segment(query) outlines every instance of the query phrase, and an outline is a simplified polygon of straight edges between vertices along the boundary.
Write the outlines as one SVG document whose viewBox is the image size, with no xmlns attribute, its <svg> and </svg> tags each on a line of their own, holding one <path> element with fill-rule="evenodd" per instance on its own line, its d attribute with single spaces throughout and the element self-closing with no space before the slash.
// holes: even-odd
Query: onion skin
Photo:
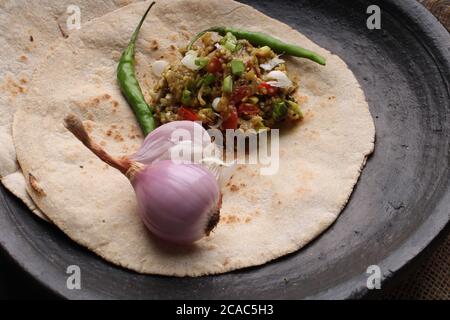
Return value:
<svg viewBox="0 0 450 320">
<path fill-rule="evenodd" d="M 193 164 L 176 164 L 169 160 L 163 160 L 152 165 L 143 167 L 135 172 L 131 181 L 135 191 L 139 207 L 139 211 L 142 219 L 147 228 L 157 237 L 169 242 L 179 244 L 190 244 L 208 235 L 218 222 L 221 198 L 219 187 L 213 174 L 199 165 Z"/>
<path fill-rule="evenodd" d="M 220 218 L 221 196 L 220 188 L 216 178 L 212 172 L 201 165 L 190 163 L 176 163 L 170 160 L 163 160 L 165 155 L 164 150 L 156 150 L 156 158 L 159 160 L 147 165 L 135 160 L 126 157 L 118 159 L 108 154 L 101 146 L 91 139 L 82 122 L 76 115 L 70 114 L 64 118 L 65 127 L 91 151 L 103 161 L 123 173 L 130 181 L 134 188 L 139 208 L 139 212 L 142 220 L 146 226 L 155 236 L 169 242 L 179 244 L 190 244 L 208 235 L 216 226 Z M 160 133 L 155 132 L 155 141 L 164 142 L 164 131 L 161 126 Z M 186 123 L 180 123 L 174 126 L 182 125 L 187 129 L 195 129 L 193 122 L 186 127 Z M 153 141 L 147 141 L 146 148 L 151 148 Z M 148 160 L 144 151 L 142 153 L 143 160 Z"/>
<path fill-rule="evenodd" d="M 198 123 L 190 121 L 173 121 L 165 124 L 157 128 L 148 135 L 139 149 L 135 154 L 130 157 L 131 160 L 139 162 L 146 165 L 150 165 L 157 161 L 164 160 L 170 160 L 171 158 L 170 148 L 175 146 L 177 142 L 171 140 L 172 134 L 177 130 L 183 130 L 183 133 L 190 135 L 190 140 L 195 144 L 202 145 L 205 149 L 211 142 L 211 138 L 207 131 Z"/>
</svg>

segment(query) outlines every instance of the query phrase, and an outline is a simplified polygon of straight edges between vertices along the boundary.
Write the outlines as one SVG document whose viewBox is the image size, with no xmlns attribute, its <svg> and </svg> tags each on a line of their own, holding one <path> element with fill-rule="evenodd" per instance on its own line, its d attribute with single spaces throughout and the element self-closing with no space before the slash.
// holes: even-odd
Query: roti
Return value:
<svg viewBox="0 0 450 320">
<path fill-rule="evenodd" d="M 229 0 L 198 1 L 170 0 L 157 3 L 142 27 L 137 45 L 136 70 L 146 97 L 155 81 L 150 69 L 152 62 L 161 58 L 170 62 L 180 58 L 177 48 L 185 45 L 193 34 L 212 25 L 231 25 L 244 29 L 263 32 L 314 51 L 328 59 L 325 68 L 305 59 L 286 58 L 289 72 L 300 77 L 300 92 L 305 98 L 302 106 L 304 117 L 302 123 L 280 133 L 280 163 L 278 172 L 270 176 L 260 175 L 260 165 L 240 165 L 224 190 L 220 222 L 212 234 L 189 247 L 173 246 L 159 242 L 146 229 L 139 217 L 134 191 L 125 176 L 101 162 L 64 128 L 63 119 L 70 112 L 82 117 L 92 137 L 101 143 L 107 151 L 115 156 L 129 155 L 138 149 L 143 140 L 131 109 L 120 93 L 116 78 L 116 68 L 121 52 L 149 3 L 132 4 L 88 23 L 53 50 L 37 68 L 27 96 L 14 117 L 14 141 L 18 159 L 30 188 L 31 197 L 48 218 L 71 238 L 110 262 L 142 273 L 179 276 L 197 276 L 220 273 L 251 266 L 259 265 L 300 249 L 332 224 L 348 201 L 367 158 L 373 150 L 375 129 L 364 94 L 352 72 L 339 57 L 318 46 L 296 30 L 259 12 L 251 7 Z"/>
</svg>

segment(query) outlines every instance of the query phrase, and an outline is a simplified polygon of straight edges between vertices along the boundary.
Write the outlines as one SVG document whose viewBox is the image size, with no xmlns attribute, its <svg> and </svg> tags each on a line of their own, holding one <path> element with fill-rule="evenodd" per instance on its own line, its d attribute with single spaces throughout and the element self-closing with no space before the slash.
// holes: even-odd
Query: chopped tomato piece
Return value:
<svg viewBox="0 0 450 320">
<path fill-rule="evenodd" d="M 223 71 L 222 64 L 222 63 L 219 58 L 215 57 L 213 57 L 209 62 L 207 66 L 207 70 L 208 72 L 213 74 L 217 73 L 221 73 Z"/>
<path fill-rule="evenodd" d="M 192 121 L 197 121 L 198 119 L 198 117 L 196 113 L 189 109 L 185 107 L 181 107 L 178 111 L 178 117 L 179 115 L 182 119 Z"/>
<path fill-rule="evenodd" d="M 247 103 L 243 103 L 245 104 L 241 104 L 238 109 L 238 114 L 241 115 L 255 115 L 259 114 L 260 111 L 259 107 L 253 104 Z"/>
<path fill-rule="evenodd" d="M 244 86 L 237 87 L 234 91 L 231 97 L 231 101 L 235 104 L 239 104 L 245 98 L 249 97 L 253 95 L 253 91 L 251 87 L 249 86 L 244 85 Z"/>
<path fill-rule="evenodd" d="M 263 94 L 266 95 L 270 95 L 272 96 L 278 93 L 278 88 L 274 87 L 269 84 L 265 82 L 262 82 L 258 87 L 258 91 Z"/>
<path fill-rule="evenodd" d="M 228 117 L 228 118 L 223 121 L 221 126 L 223 130 L 230 129 L 237 129 L 238 121 L 238 115 L 236 109 L 232 110 Z"/>
</svg>

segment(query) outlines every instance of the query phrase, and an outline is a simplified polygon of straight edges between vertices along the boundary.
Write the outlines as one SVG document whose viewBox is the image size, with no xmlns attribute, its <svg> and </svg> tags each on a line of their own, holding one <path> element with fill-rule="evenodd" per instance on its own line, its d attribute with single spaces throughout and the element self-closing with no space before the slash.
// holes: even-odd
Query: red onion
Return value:
<svg viewBox="0 0 450 320">
<path fill-rule="evenodd" d="M 171 242 L 182 243 L 191 243 L 207 235 L 219 220 L 219 206 L 220 190 L 213 174 L 199 165 L 191 164 L 175 164 L 169 160 L 165 160 L 146 167 L 136 173 L 132 182 L 137 198 L 142 219 L 149 230 L 158 237 Z"/>
<path fill-rule="evenodd" d="M 213 173 L 204 166 L 191 163 L 175 163 L 167 159 L 167 151 L 162 148 L 157 149 L 155 153 L 142 152 L 150 146 L 156 146 L 153 142 L 153 138 L 161 144 L 167 144 L 167 134 L 177 127 L 185 127 L 188 131 L 196 127 L 194 122 L 171 123 L 160 127 L 147 137 L 140 151 L 135 154 L 132 159 L 127 157 L 118 159 L 111 156 L 90 138 L 80 119 L 71 113 L 65 119 L 65 126 L 71 132 L 87 147 L 103 161 L 120 171 L 128 177 L 135 191 L 141 217 L 147 228 L 156 236 L 164 240 L 179 244 L 189 244 L 196 241 L 209 234 L 218 223 L 221 203 L 221 194 L 217 180 Z M 139 159 L 148 164 L 135 160 Z"/>
</svg>

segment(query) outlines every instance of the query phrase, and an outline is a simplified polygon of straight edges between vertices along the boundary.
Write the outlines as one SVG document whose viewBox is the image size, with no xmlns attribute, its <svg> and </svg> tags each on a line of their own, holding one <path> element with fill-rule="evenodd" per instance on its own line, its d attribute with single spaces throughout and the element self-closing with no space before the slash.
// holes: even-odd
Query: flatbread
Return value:
<svg viewBox="0 0 450 320">
<path fill-rule="evenodd" d="M 77 5 L 80 9 L 81 27 L 88 21 L 135 1 L 125 0 L 105 0 L 101 1 L 79 0 L 75 1 L 69 0 L 42 0 L 38 1 L 16 0 L 2 0 L 0 5 L 0 138 L 0 179 L 4 186 L 23 201 L 32 211 L 42 218 L 47 219 L 35 205 L 25 189 L 24 178 L 17 163 L 12 138 L 12 122 L 16 107 L 23 99 L 27 92 L 32 73 L 38 62 L 46 56 L 48 51 L 57 43 L 64 41 L 74 30 L 68 30 L 66 20 L 74 11 L 67 12 L 69 5 Z"/>
<path fill-rule="evenodd" d="M 364 94 L 353 74 L 342 60 L 283 23 L 266 16 L 251 7 L 229 0 L 168 0 L 156 4 L 142 28 L 137 46 L 137 71 L 146 96 L 155 80 L 149 66 L 157 59 L 174 60 L 178 53 L 175 47 L 185 45 L 192 34 L 212 25 L 227 25 L 264 32 L 315 51 L 327 58 L 327 66 L 323 67 L 304 59 L 287 58 L 289 72 L 300 77 L 300 94 L 304 96 L 304 122 L 281 132 L 280 139 L 280 166 L 277 174 L 265 177 L 259 174 L 260 165 L 239 166 L 223 193 L 223 204 L 220 223 L 212 234 L 189 247 L 175 247 L 157 241 L 146 229 L 138 216 L 134 192 L 126 177 L 100 161 L 64 128 L 63 119 L 70 111 L 82 117 L 92 136 L 115 156 L 130 154 L 138 148 L 142 140 L 136 121 L 116 82 L 116 68 L 120 55 L 148 3 L 130 5 L 93 21 L 56 48 L 37 69 L 26 101 L 21 105 L 14 119 L 14 140 L 19 162 L 26 176 L 31 174 L 34 180 L 31 196 L 45 214 L 72 239 L 113 263 L 143 273 L 179 276 L 196 276 L 221 273 L 245 267 L 259 265 L 301 248 L 333 223 L 348 200 L 367 158 L 374 148 L 374 126 Z"/>
</svg>

